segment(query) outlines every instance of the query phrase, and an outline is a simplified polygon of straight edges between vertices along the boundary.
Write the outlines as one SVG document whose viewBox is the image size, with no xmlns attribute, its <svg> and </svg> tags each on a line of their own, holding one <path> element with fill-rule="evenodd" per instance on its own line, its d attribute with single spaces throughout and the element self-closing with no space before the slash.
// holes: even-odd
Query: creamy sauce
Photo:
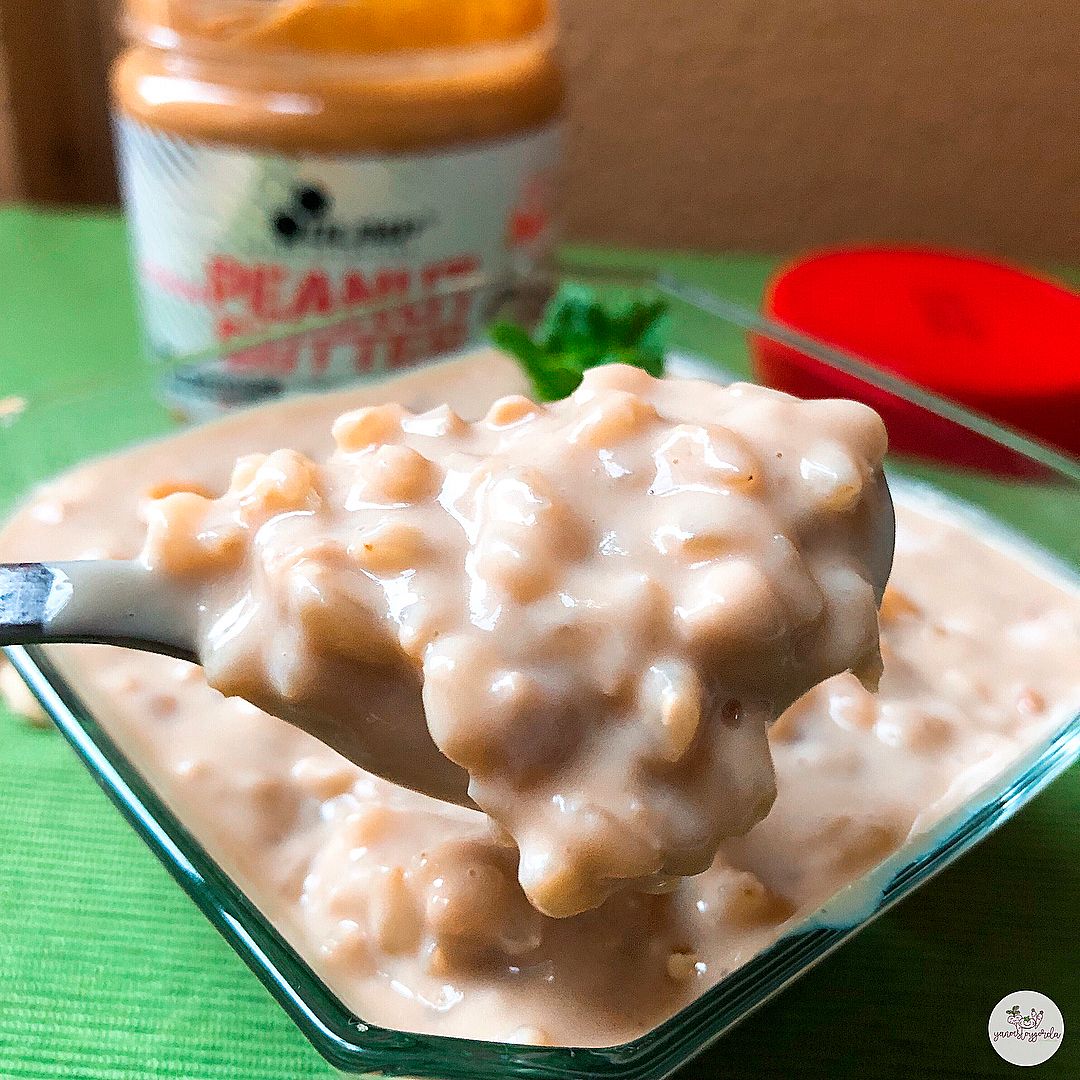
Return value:
<svg viewBox="0 0 1080 1080">
<path fill-rule="evenodd" d="M 725 840 L 711 869 L 656 892 L 621 890 L 595 910 L 558 920 L 535 911 L 516 881 L 516 852 L 493 836 L 484 815 L 425 798 L 370 777 L 303 732 L 209 688 L 199 668 L 167 659 L 100 647 L 56 647 L 54 655 L 109 731 L 205 846 L 348 1005 L 370 1022 L 418 1031 L 525 1042 L 604 1045 L 639 1035 L 683 1006 L 956 805 L 1054 727 L 1080 700 L 1080 595 L 1039 572 L 1018 552 L 998 549 L 946 514 L 910 495 L 899 502 L 896 565 L 882 608 L 883 675 L 880 694 L 872 695 L 851 675 L 838 675 L 798 700 L 768 732 L 778 794 L 770 813 L 743 837 Z M 170 487 L 225 492 L 236 456 L 290 445 L 317 461 L 333 452 L 328 425 L 342 412 L 390 395 L 417 413 L 447 402 L 466 418 L 480 418 L 494 399 L 524 389 L 512 364 L 481 356 L 455 366 L 430 369 L 381 388 L 277 405 L 266 428 L 240 418 L 76 470 L 40 491 L 0 537 L 4 559 L 134 556 L 142 543 L 148 496 Z"/>
<path fill-rule="evenodd" d="M 510 836 L 520 853 L 518 877 L 532 904 L 560 918 L 595 907 L 625 883 L 700 873 L 710 865 L 723 838 L 742 834 L 764 816 L 775 797 L 766 726 L 812 686 L 841 671 L 856 670 L 875 687 L 879 671 L 876 600 L 887 576 L 894 535 L 880 470 L 887 437 L 874 411 L 851 401 L 804 402 L 761 387 L 656 379 L 635 368 L 615 364 L 591 371 L 571 398 L 543 407 L 518 394 L 500 398 L 473 424 L 445 405 L 418 415 L 394 403 L 349 410 L 332 423 L 335 450 L 324 462 L 290 449 L 242 457 L 220 499 L 184 490 L 150 502 L 143 560 L 169 590 L 202 597 L 197 651 L 211 686 L 297 724 L 372 771 L 432 795 L 444 794 L 449 782 L 434 747 L 469 775 L 468 795 Z"/>
</svg>

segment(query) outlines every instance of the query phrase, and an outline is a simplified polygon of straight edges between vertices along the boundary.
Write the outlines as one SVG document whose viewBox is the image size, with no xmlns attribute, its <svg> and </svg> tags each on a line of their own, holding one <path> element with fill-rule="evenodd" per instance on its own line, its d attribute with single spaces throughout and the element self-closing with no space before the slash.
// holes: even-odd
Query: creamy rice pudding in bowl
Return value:
<svg viewBox="0 0 1080 1080">
<path fill-rule="evenodd" d="M 746 536 L 786 536 L 802 527 L 790 502 L 756 518 L 753 484 L 800 476 L 818 524 L 858 501 L 869 474 L 838 449 L 835 431 L 801 470 L 763 473 L 744 442 L 722 448 L 693 432 L 716 418 L 677 413 L 649 386 L 586 384 L 605 408 L 539 416 L 513 363 L 488 353 L 421 370 L 394 383 L 285 403 L 233 419 L 82 468 L 38 488 L 0 536 L 3 559 L 136 556 L 190 570 L 219 548 L 217 603 L 203 630 L 225 640 L 209 680 L 243 697 L 226 697 L 188 663 L 97 646 L 56 646 L 13 655 L 52 713 L 162 854 L 162 833 L 176 841 L 171 867 L 322 1051 L 339 1066 L 427 1075 L 662 1075 L 980 835 L 1075 756 L 1080 597 L 1070 570 L 947 498 L 911 483 L 896 483 L 897 556 L 881 606 L 882 680 L 878 691 L 873 591 L 839 554 L 854 534 L 838 534 L 796 574 L 779 538 L 763 582 L 745 559 Z M 343 611 L 397 615 L 368 629 L 356 658 L 415 679 L 419 666 L 433 741 L 472 777 L 471 798 L 500 823 L 372 777 L 308 735 L 249 704 L 263 686 L 300 694 L 318 661 L 348 651 L 325 646 L 340 619 L 309 603 L 348 559 L 373 592 L 339 598 Z M 617 511 L 571 528 L 597 498 L 572 455 L 588 454 L 604 484 L 644 472 L 620 426 L 648 431 L 648 482 L 658 517 Z M 738 643 L 775 641 L 766 674 L 798 643 L 806 667 L 790 672 L 780 718 L 752 716 L 764 694 Z M 695 526 L 709 492 L 691 463 L 707 463 L 741 507 L 724 537 Z M 516 652 L 480 653 L 474 631 L 501 603 L 524 608 Z M 515 459 L 509 431 L 532 422 L 550 423 L 563 457 Z M 258 545 L 261 610 L 237 620 L 233 556 L 249 559 Z M 258 620 L 277 610 L 302 611 L 304 632 L 284 643 Z M 464 468 L 477 439 L 501 449 L 499 469 Z M 649 546 L 647 573 L 605 575 L 587 560 L 618 566 Z M 322 535 L 307 534 L 329 485 L 341 495 Z M 694 772 L 703 738 L 718 738 L 709 784 Z M 579 664 L 567 689 L 550 680 L 550 654 Z M 656 718 L 649 742 L 626 737 L 628 713 Z M 736 799 L 725 761 L 741 762 L 754 782 Z M 519 572 L 533 540 L 544 544 L 538 574 Z M 713 820 L 690 844 L 685 822 L 702 820 L 701 791 Z M 565 719 L 530 744 L 527 733 L 552 712 Z M 461 703 L 496 727 L 461 728 Z M 429 538 L 452 523 L 463 538 L 431 545 Z M 786 447 L 800 445 L 791 414 L 781 424 Z M 460 475 L 458 499 L 439 499 L 448 476 Z M 441 558 L 481 568 L 456 579 Z M 413 611 L 415 594 L 439 598 L 430 611 Z M 881 459 L 865 426 L 859 452 Z M 816 404 L 815 422 L 828 434 L 827 402 Z M 507 773 L 531 755 L 543 768 Z"/>
</svg>

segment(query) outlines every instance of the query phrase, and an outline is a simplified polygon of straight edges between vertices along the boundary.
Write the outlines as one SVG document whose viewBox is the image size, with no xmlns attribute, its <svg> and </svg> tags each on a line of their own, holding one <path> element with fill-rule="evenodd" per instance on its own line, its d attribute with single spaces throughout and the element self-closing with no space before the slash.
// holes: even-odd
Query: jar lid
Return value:
<svg viewBox="0 0 1080 1080">
<path fill-rule="evenodd" d="M 1080 454 L 1080 296 L 1059 285 L 997 261 L 975 255 L 924 248 L 867 247 L 815 252 L 783 267 L 769 283 L 764 302 L 764 313 L 776 320 L 1075 456 Z M 958 465 L 1017 473 L 1015 455 L 935 414 L 891 396 L 781 344 L 756 337 L 751 344 L 759 378 L 765 383 L 803 397 L 848 396 L 870 403 L 884 415 L 893 449 Z"/>
</svg>

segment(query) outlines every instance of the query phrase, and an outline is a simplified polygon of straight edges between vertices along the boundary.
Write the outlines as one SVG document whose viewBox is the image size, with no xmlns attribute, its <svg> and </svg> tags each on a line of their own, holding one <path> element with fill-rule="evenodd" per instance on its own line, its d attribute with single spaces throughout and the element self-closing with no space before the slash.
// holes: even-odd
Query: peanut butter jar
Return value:
<svg viewBox="0 0 1080 1080">
<path fill-rule="evenodd" d="M 128 44 L 113 69 L 112 82 L 121 169 L 149 353 L 162 367 L 167 397 L 187 413 L 210 413 L 235 402 L 408 366 L 476 340 L 492 307 L 516 287 L 542 277 L 553 239 L 562 83 L 556 52 L 557 26 L 548 0 L 130 0 L 123 15 Z M 284 337 L 280 329 L 297 323 L 308 330 Z"/>
</svg>

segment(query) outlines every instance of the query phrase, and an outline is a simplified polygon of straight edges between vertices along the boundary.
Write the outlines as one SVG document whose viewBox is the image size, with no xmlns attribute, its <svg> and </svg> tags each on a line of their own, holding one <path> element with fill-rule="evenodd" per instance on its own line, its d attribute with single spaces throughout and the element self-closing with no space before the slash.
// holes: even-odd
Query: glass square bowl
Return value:
<svg viewBox="0 0 1080 1080">
<path fill-rule="evenodd" d="M 682 1065 L 820 960 L 991 832 L 1080 757 L 1080 716 L 1073 716 L 932 829 L 918 836 L 670 1019 L 632 1042 L 601 1048 L 540 1047 L 417 1034 L 377 1027 L 346 1008 L 201 846 L 105 732 L 80 697 L 50 661 L 48 648 L 7 649 L 13 663 L 84 763 L 136 831 L 324 1057 L 342 1071 L 468 1080 L 504 1077 L 655 1080 Z M 991 458 L 1009 455 L 1008 479 L 979 470 L 957 470 L 930 457 L 889 460 L 893 481 L 925 484 L 967 504 L 978 523 L 1014 539 L 1074 575 L 1080 562 L 1080 466 L 895 379 L 880 376 L 857 359 L 808 340 L 718 296 L 664 280 L 651 283 L 671 298 L 675 370 L 726 378 L 749 376 L 748 339 L 799 348 L 872 394 L 890 393 L 938 424 L 958 424 L 984 441 Z M 9 510 L 32 485 L 85 459 L 173 430 L 179 422 L 157 402 L 148 376 L 135 374 L 121 387 L 69 387 L 0 420 L 0 510 Z"/>
</svg>

